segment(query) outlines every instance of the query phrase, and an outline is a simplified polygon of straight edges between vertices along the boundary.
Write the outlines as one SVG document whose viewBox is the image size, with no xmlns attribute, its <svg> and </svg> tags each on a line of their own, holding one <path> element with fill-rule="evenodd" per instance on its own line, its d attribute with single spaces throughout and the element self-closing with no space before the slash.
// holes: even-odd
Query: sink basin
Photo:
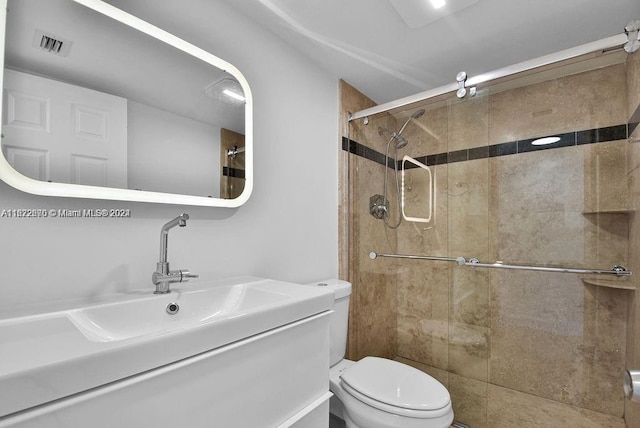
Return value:
<svg viewBox="0 0 640 428">
<path fill-rule="evenodd" d="M 169 294 L 151 296 L 145 299 L 106 304 L 68 311 L 67 317 L 89 340 L 102 342 L 124 340 L 144 336 L 148 337 L 211 322 L 226 317 L 236 317 L 266 307 L 283 303 L 292 298 L 289 294 L 265 287 L 265 283 L 244 283 L 232 285 L 226 285 L 196 290 L 175 291 Z M 169 309 L 177 312 L 170 314 Z"/>
<path fill-rule="evenodd" d="M 330 310 L 333 304 L 333 295 L 330 290 L 253 277 L 238 277 L 214 281 L 194 281 L 176 286 L 170 294 L 154 295 L 151 288 L 114 296 L 100 303 L 87 303 L 48 311 L 41 308 L 38 313 L 13 315 L 0 321 L 0 417 L 20 411 L 197 355 L 312 316 Z M 177 304 L 179 310 L 173 316 L 166 311 L 169 304 Z"/>
</svg>

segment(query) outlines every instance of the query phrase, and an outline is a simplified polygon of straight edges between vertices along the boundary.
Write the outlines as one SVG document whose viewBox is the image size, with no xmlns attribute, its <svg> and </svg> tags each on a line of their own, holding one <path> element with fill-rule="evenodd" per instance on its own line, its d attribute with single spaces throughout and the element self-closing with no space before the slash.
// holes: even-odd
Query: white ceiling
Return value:
<svg viewBox="0 0 640 428">
<path fill-rule="evenodd" d="M 232 78 L 229 74 L 203 61 L 156 40 L 70 0 L 10 0 L 8 5 L 5 60 L 7 67 L 119 96 L 217 127 L 221 127 L 244 133 L 244 105 L 240 103 L 226 103 L 223 97 L 210 97 L 204 92 L 209 86 L 224 79 Z M 64 46 L 71 45 L 67 56 L 58 56 L 33 46 L 34 35 L 38 30 L 58 39 L 65 40 Z"/>
<path fill-rule="evenodd" d="M 622 33 L 626 24 L 634 19 L 640 19 L 640 0 L 477 0 L 447 0 L 454 9 L 457 2 L 467 2 L 469 6 L 418 28 L 410 28 L 389 0 L 222 0 L 275 33 L 336 77 L 344 79 L 379 103 L 389 101 L 454 82 L 458 71 L 466 71 L 470 77 L 544 55 Z M 429 0 L 394 0 L 393 2 L 421 3 Z"/>
</svg>

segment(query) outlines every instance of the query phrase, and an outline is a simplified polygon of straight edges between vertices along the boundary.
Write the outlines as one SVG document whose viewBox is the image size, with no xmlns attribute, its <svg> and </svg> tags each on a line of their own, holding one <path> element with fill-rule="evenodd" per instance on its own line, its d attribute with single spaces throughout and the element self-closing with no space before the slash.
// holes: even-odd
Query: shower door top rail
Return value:
<svg viewBox="0 0 640 428">
<path fill-rule="evenodd" d="M 471 87 L 479 85 L 501 78 L 528 71 L 540 67 L 594 53 L 603 53 L 627 44 L 633 34 L 640 40 L 640 33 L 634 32 L 615 35 L 596 41 L 543 56 L 468 78 L 465 83 L 465 87 Z M 401 108 L 408 108 L 422 101 L 449 93 L 454 93 L 459 87 L 457 81 L 437 88 L 428 90 L 359 111 L 349 116 L 348 120 L 350 121 Z"/>
<path fill-rule="evenodd" d="M 463 257 L 451 257 L 429 256 L 416 255 L 388 254 L 372 252 L 368 255 L 372 260 L 381 257 L 409 259 L 428 260 L 454 262 L 460 266 L 466 266 L 480 268 L 488 268 L 550 272 L 584 274 L 612 275 L 619 276 L 628 276 L 633 275 L 631 271 L 627 270 L 624 266 L 618 265 L 613 266 L 610 270 L 594 269 L 573 268 L 538 266 L 522 265 L 506 264 L 500 261 L 492 263 L 484 263 L 475 258 L 467 259 Z"/>
</svg>

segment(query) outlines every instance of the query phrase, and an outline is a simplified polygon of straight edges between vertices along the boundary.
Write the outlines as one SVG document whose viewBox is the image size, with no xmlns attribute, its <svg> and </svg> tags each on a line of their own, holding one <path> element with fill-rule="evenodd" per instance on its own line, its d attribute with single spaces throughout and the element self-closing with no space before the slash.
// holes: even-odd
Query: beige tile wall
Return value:
<svg viewBox="0 0 640 428">
<path fill-rule="evenodd" d="M 367 355 L 395 358 L 397 343 L 396 263 L 393 259 L 370 260 L 368 255 L 372 251 L 385 252 L 396 251 L 396 234 L 382 227 L 380 221 L 369 215 L 369 197 L 382 192 L 384 167 L 357 156 L 349 156 L 342 148 L 340 140 L 340 196 L 339 213 L 341 221 L 339 229 L 341 248 L 340 278 L 349 280 L 353 286 L 350 307 L 349 336 L 347 357 L 356 361 Z M 349 130 L 347 123 L 348 114 L 373 106 L 374 102 L 344 81 L 340 81 L 341 117 L 341 137 L 350 134 L 350 138 L 376 150 L 384 152 L 386 136 L 380 135 L 378 127 L 395 130 L 397 121 L 391 116 L 385 116 L 375 125 L 365 126 L 362 120 L 353 121 Z"/>
<path fill-rule="evenodd" d="M 624 367 L 629 291 L 585 285 L 576 275 L 523 272 L 492 271 L 490 292 L 491 348 L 489 363 L 490 383 L 555 402 L 590 410 L 621 418 L 624 406 L 619 387 Z M 497 259 L 516 263 L 608 268 L 615 264 L 627 264 L 628 234 L 627 180 L 622 172 L 627 161 L 625 140 L 502 157 L 491 160 L 491 206 L 490 229 L 491 253 Z M 501 93 L 491 97 L 490 120 L 491 143 L 568 131 L 615 125 L 626 122 L 624 64 L 613 66 Z"/>
<path fill-rule="evenodd" d="M 564 405 L 558 402 L 494 385 L 488 384 L 488 393 L 487 426 L 491 428 L 532 427 L 569 427 L 592 428 L 625 428 L 624 419 L 585 409 L 581 407 Z"/>
<path fill-rule="evenodd" d="M 490 119 L 490 145 L 525 138 L 531 138 L 570 131 L 618 125 L 626 121 L 626 104 L 625 65 L 620 64 L 506 91 L 491 95 L 489 115 Z"/>
<path fill-rule="evenodd" d="M 637 127 L 629 140 L 628 149 L 628 165 L 627 169 L 630 195 L 629 200 L 629 207 L 635 212 L 630 216 L 629 227 L 629 268 L 640 273 L 640 223 L 639 218 L 635 211 L 640 209 L 640 127 Z M 640 333 L 640 296 L 634 295 L 630 302 L 629 325 L 627 340 L 627 369 L 640 369 L 640 341 L 638 337 Z M 628 56 L 627 65 L 628 116 L 633 121 L 640 121 L 640 51 Z M 640 426 L 640 404 L 625 400 L 625 419 L 628 427 Z M 638 276 L 633 276 L 632 281 L 638 288 Z"/>
<path fill-rule="evenodd" d="M 398 274 L 398 356 L 402 357 L 443 370 L 449 370 L 449 278 L 451 273 L 449 264 L 445 262 L 428 262 L 412 260 L 400 260 Z M 449 253 L 448 227 L 450 218 L 449 205 L 437 200 L 431 223 L 403 222 L 398 229 L 398 252 L 402 254 L 414 254 L 446 257 Z M 404 135 L 410 144 L 400 153 L 415 157 L 446 152 L 449 132 L 448 119 L 448 106 L 428 110 L 425 114 L 407 126 Z M 447 178 L 449 165 L 439 165 L 432 168 L 435 184 L 435 193 L 437 197 L 447 194 L 449 183 Z M 425 193 L 416 183 L 412 183 L 412 190 Z"/>
</svg>

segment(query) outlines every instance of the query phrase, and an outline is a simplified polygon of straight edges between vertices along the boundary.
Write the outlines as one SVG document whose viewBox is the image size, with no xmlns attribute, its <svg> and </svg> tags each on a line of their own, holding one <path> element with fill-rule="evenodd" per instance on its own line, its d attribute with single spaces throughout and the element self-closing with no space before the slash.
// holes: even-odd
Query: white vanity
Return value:
<svg viewBox="0 0 640 428">
<path fill-rule="evenodd" d="M 99 303 L 61 303 L 47 311 L 27 314 L 25 308 L 2 314 L 0 328 L 0 427 L 248 427 L 328 427 L 329 316 L 333 302 L 333 293 L 326 290 L 259 278 L 241 277 L 216 281 L 194 281 L 187 285 L 177 285 L 170 294 L 154 295 L 151 288 L 115 296 Z"/>
</svg>

